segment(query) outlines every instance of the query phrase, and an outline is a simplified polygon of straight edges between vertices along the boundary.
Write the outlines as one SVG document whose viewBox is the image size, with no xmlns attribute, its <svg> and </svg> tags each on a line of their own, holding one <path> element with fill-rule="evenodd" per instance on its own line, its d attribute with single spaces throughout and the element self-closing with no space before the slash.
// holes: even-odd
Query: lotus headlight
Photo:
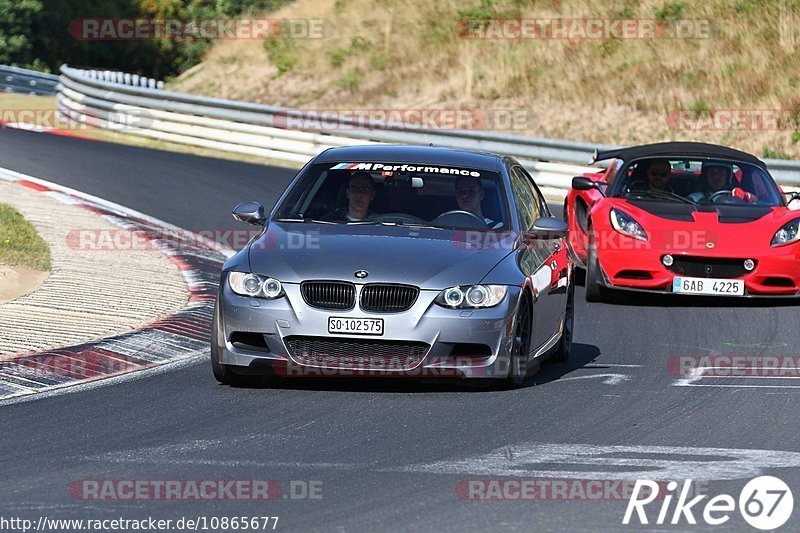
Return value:
<svg viewBox="0 0 800 533">
<path fill-rule="evenodd" d="M 787 245 L 796 242 L 800 239 L 800 218 L 791 221 L 786 224 L 776 232 L 771 241 L 771 246 L 775 247 Z"/>
<path fill-rule="evenodd" d="M 501 285 L 467 285 L 447 288 L 441 292 L 435 301 L 439 305 L 451 308 L 486 308 L 498 305 L 505 297 L 507 290 L 507 286 Z"/>
<path fill-rule="evenodd" d="M 234 293 L 244 296 L 255 297 L 269 299 L 276 299 L 284 294 L 282 286 L 279 280 L 257 274 L 237 272 L 231 271 L 228 275 L 228 281 L 230 286 Z"/>
<path fill-rule="evenodd" d="M 639 223 L 635 221 L 632 217 L 621 211 L 616 209 L 611 209 L 610 214 L 610 218 L 612 226 L 616 231 L 630 237 L 640 240 L 645 241 L 648 239 L 647 235 Z"/>
</svg>

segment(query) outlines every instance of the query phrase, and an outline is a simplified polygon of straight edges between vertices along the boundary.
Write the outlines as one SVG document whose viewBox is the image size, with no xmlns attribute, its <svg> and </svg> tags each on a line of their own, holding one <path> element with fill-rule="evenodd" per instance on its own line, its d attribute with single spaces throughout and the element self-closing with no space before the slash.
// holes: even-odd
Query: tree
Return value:
<svg viewBox="0 0 800 533">
<path fill-rule="evenodd" d="M 32 29 L 36 16 L 42 11 L 42 3 L 38 0 L 0 0 L 0 64 L 28 67 L 34 63 L 33 46 L 29 37 L 33 34 Z"/>
</svg>

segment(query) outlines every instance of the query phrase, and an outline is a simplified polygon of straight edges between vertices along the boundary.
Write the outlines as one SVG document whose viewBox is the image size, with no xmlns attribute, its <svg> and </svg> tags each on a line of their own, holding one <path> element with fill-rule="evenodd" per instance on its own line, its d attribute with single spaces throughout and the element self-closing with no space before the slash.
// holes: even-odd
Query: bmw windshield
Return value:
<svg viewBox="0 0 800 533">
<path fill-rule="evenodd" d="M 316 164 L 307 169 L 277 209 L 274 220 L 317 223 L 417 225 L 438 228 L 500 229 L 510 227 L 509 214 L 503 182 L 499 173 L 484 170 L 428 164 L 378 162 L 341 162 Z"/>
</svg>

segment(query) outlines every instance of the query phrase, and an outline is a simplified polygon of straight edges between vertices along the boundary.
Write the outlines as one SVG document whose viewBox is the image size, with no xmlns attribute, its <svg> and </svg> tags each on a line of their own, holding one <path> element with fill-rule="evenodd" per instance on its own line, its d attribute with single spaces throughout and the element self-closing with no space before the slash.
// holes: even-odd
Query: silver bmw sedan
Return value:
<svg viewBox="0 0 800 533">
<path fill-rule="evenodd" d="M 537 185 L 522 165 L 512 158 L 493 154 L 432 147 L 374 145 L 332 148 L 315 157 L 302 168 L 269 213 L 255 200 L 235 206 L 234 218 L 261 228 L 257 235 L 223 266 L 212 327 L 211 359 L 214 376 L 224 384 L 243 385 L 262 375 L 293 377 L 449 377 L 518 388 L 548 356 L 564 361 L 569 356 L 573 331 L 574 295 L 573 262 L 567 248 L 567 225 L 551 213 Z"/>
</svg>

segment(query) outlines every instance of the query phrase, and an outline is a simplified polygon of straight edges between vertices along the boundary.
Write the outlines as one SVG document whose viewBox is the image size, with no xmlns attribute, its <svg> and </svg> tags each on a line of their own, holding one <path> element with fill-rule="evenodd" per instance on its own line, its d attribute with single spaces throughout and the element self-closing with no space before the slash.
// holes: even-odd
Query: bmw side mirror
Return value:
<svg viewBox="0 0 800 533">
<path fill-rule="evenodd" d="M 794 191 L 792 192 L 786 192 L 784 193 L 786 197 L 787 201 L 787 204 L 792 202 L 796 200 L 800 200 L 800 192 Z"/>
<path fill-rule="evenodd" d="M 232 213 L 233 217 L 238 221 L 250 224 L 264 226 L 266 221 L 266 216 L 264 207 L 260 203 L 252 201 L 241 203 L 235 206 Z"/>
<path fill-rule="evenodd" d="M 583 191 L 587 191 L 593 189 L 598 190 L 601 194 L 605 194 L 599 185 L 606 184 L 603 182 L 598 182 L 594 181 L 587 177 L 583 176 L 575 176 L 572 181 L 572 188 L 576 190 Z"/>
<path fill-rule="evenodd" d="M 567 223 L 560 219 L 552 217 L 542 217 L 535 220 L 530 230 L 531 236 L 535 239 L 545 239 L 543 240 L 560 239 L 565 238 L 568 232 L 568 227 Z"/>
</svg>

